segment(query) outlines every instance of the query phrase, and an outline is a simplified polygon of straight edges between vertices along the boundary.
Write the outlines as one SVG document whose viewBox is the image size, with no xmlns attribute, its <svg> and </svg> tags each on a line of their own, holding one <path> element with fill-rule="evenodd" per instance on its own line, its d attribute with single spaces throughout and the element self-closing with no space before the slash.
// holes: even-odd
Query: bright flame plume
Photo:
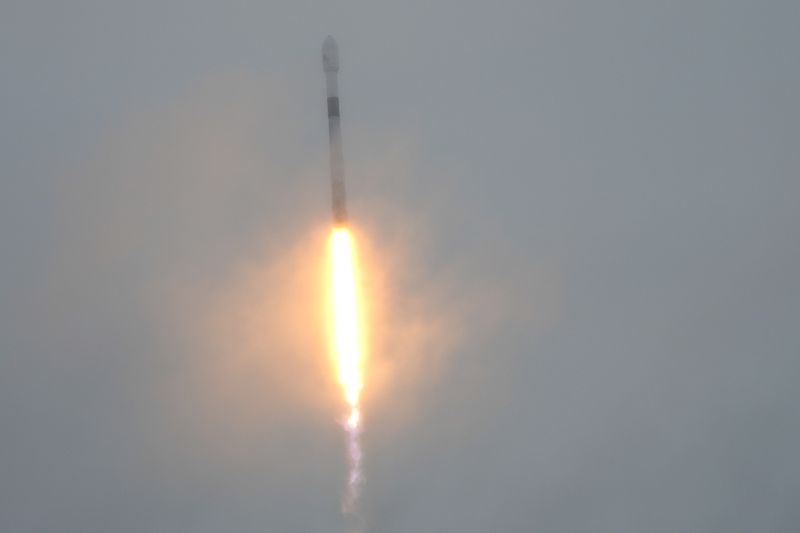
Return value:
<svg viewBox="0 0 800 533">
<path fill-rule="evenodd" d="M 343 511 L 349 513 L 354 512 L 363 480 L 362 467 L 362 453 L 360 445 L 361 419 L 359 407 L 360 394 L 363 387 L 363 356 L 357 284 L 356 258 L 353 234 L 346 227 L 335 227 L 332 232 L 330 242 L 331 264 L 331 285 L 333 352 L 337 367 L 338 379 L 344 391 L 344 396 L 349 408 L 349 413 L 344 425 L 348 436 L 349 471 L 347 491 L 343 501 Z"/>
</svg>

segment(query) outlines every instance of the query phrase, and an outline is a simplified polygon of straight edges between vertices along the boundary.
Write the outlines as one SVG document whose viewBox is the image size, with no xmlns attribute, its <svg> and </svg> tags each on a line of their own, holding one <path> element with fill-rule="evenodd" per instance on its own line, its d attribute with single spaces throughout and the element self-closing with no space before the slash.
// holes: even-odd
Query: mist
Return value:
<svg viewBox="0 0 800 533">
<path fill-rule="evenodd" d="M 330 214 L 324 91 L 319 45 L 333 33 L 341 48 L 340 86 L 348 203 L 362 263 L 369 342 L 364 408 L 365 475 L 361 510 L 366 531 L 794 531 L 800 518 L 794 504 L 800 491 L 798 396 L 800 291 L 797 131 L 796 7 L 782 2 L 539 2 L 316 5 L 238 2 L 224 8 L 209 2 L 116 4 L 84 1 L 69 4 L 9 2 L 0 8 L 2 91 L 0 223 L 0 428 L 0 530 L 43 532 L 344 531 L 339 504 L 346 473 L 342 398 L 332 369 L 325 330 L 324 269 Z"/>
</svg>

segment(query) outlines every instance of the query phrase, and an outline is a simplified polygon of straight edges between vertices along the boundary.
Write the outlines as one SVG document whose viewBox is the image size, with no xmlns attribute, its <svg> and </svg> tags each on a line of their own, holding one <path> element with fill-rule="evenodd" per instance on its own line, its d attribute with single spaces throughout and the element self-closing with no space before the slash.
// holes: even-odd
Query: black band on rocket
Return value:
<svg viewBox="0 0 800 533">
<path fill-rule="evenodd" d="M 328 117 L 340 117 L 339 106 L 339 98 L 334 96 L 335 97 L 328 97 L 327 101 L 328 113 Z"/>
</svg>

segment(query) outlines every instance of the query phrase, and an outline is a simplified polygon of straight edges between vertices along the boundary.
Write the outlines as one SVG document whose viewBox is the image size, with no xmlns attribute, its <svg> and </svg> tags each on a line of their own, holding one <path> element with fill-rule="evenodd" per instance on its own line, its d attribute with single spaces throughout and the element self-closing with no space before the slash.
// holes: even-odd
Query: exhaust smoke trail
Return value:
<svg viewBox="0 0 800 533">
<path fill-rule="evenodd" d="M 344 424 L 348 439 L 347 443 L 349 467 L 347 490 L 342 502 L 342 510 L 346 513 L 354 513 L 363 481 L 362 464 L 362 452 L 360 444 L 360 436 L 362 425 L 359 403 L 360 395 L 363 385 L 362 352 L 357 284 L 356 260 L 353 234 L 345 227 L 334 227 L 330 241 L 331 265 L 331 292 L 333 327 L 333 353 L 337 366 L 338 380 L 342 387 L 349 412 Z"/>
</svg>

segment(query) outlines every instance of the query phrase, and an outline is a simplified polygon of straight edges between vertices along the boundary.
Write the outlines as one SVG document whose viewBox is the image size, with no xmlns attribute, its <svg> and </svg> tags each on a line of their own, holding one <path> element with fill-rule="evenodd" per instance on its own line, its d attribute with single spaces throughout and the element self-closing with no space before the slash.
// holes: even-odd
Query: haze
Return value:
<svg viewBox="0 0 800 533">
<path fill-rule="evenodd" d="M 62 533 L 345 531 L 338 505 L 345 473 L 339 398 L 320 331 L 318 269 L 330 214 L 321 40 L 332 33 L 340 44 L 342 120 L 350 215 L 362 237 L 374 298 L 374 373 L 366 380 L 364 521 L 371 532 L 791 532 L 800 525 L 800 311 L 799 4 L 788 0 L 444 2 L 97 1 L 3 1 L 0 10 L 0 531 Z"/>
</svg>

